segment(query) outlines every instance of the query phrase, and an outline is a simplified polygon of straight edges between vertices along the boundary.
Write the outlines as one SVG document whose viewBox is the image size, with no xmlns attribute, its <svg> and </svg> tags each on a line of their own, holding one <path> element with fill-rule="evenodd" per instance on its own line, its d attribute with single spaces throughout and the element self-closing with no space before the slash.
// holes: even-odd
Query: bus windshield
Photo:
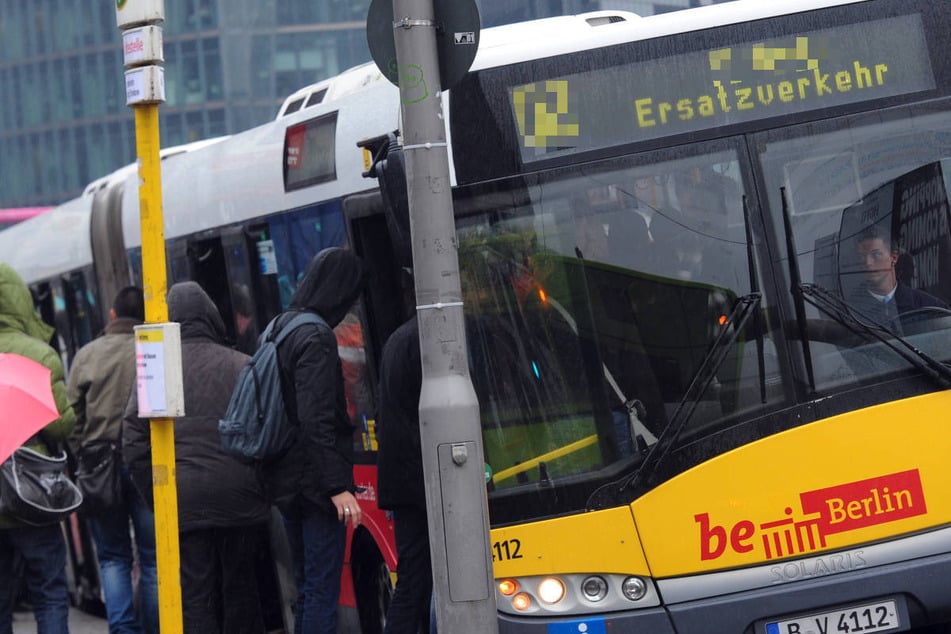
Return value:
<svg viewBox="0 0 951 634">
<path fill-rule="evenodd" d="M 460 263 L 467 315 L 467 334 L 474 384 L 480 399 L 486 453 L 494 496 L 500 501 L 523 486 L 562 489 L 545 513 L 584 509 L 593 490 L 640 462 L 645 451 L 657 441 L 687 393 L 714 341 L 729 324 L 727 319 L 739 299 L 762 285 L 750 267 L 739 165 L 735 151 L 724 149 L 690 157 L 653 156 L 648 161 L 607 161 L 468 190 L 457 198 Z M 764 375 L 776 375 L 775 363 L 756 359 L 757 346 L 747 344 L 752 331 L 740 333 L 699 398 L 682 433 L 686 437 L 761 405 L 759 386 Z"/>
</svg>

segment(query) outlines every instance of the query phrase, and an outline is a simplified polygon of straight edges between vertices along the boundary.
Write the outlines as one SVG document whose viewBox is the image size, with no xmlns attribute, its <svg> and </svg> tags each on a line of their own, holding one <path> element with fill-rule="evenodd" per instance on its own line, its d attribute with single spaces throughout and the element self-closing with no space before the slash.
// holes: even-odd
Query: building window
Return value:
<svg viewBox="0 0 951 634">
<path fill-rule="evenodd" d="M 70 119 L 72 112 L 72 104 L 70 78 L 71 73 L 65 60 L 60 60 L 52 63 L 51 92 L 52 102 L 51 106 L 52 110 L 51 120 L 55 121 L 66 121 Z"/>
<path fill-rule="evenodd" d="M 201 41 L 202 60 L 204 69 L 203 80 L 208 100 L 215 101 L 223 99 L 224 96 L 220 46 L 217 38 L 206 38 Z"/>
<path fill-rule="evenodd" d="M 105 113 L 105 104 L 102 97 L 104 82 L 97 54 L 88 54 L 83 57 L 83 66 L 81 86 L 83 96 L 82 103 L 82 117 L 99 116 Z"/>
<path fill-rule="evenodd" d="M 216 108 L 207 110 L 208 124 L 208 138 L 222 136 L 227 135 L 226 114 L 224 108 Z"/>
</svg>

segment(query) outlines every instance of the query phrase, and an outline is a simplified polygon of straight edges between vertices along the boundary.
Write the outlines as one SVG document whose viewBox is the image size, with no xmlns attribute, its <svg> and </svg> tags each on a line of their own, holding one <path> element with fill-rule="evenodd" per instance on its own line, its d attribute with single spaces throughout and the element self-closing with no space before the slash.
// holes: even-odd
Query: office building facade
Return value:
<svg viewBox="0 0 951 634">
<path fill-rule="evenodd" d="M 87 183 L 135 159 L 133 111 L 125 105 L 120 31 L 116 27 L 114 2 L 71 0 L 0 0 L 0 207 L 58 204 L 79 194 Z M 161 145 L 165 147 L 242 131 L 273 118 L 286 94 L 370 59 L 364 23 L 370 0 L 165 0 L 164 40 L 166 101 L 160 108 Z M 525 0 L 514 3 L 479 0 L 483 27 L 539 17 L 606 8 L 629 10 L 644 15 L 710 3 L 715 0 L 613 0 Z"/>
</svg>

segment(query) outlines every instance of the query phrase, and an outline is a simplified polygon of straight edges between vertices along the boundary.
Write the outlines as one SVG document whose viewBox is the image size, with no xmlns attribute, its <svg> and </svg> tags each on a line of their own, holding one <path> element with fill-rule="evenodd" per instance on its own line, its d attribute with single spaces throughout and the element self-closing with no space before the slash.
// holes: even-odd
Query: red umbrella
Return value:
<svg viewBox="0 0 951 634">
<path fill-rule="evenodd" d="M 0 353 L 0 462 L 4 461 L 19 447 L 38 431 L 60 416 L 51 390 L 51 373 L 48 368 L 28 358 L 16 354 Z"/>
</svg>

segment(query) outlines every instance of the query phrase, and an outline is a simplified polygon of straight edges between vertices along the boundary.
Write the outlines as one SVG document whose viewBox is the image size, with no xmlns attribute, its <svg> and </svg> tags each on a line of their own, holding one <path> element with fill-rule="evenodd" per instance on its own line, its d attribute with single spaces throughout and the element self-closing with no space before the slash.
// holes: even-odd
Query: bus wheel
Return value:
<svg viewBox="0 0 951 634">
<path fill-rule="evenodd" d="M 386 613 L 393 594 L 393 586 L 389 569 L 376 546 L 366 540 L 361 540 L 366 547 L 360 549 L 358 559 L 352 562 L 358 610 L 362 634 L 382 634 Z"/>
</svg>

